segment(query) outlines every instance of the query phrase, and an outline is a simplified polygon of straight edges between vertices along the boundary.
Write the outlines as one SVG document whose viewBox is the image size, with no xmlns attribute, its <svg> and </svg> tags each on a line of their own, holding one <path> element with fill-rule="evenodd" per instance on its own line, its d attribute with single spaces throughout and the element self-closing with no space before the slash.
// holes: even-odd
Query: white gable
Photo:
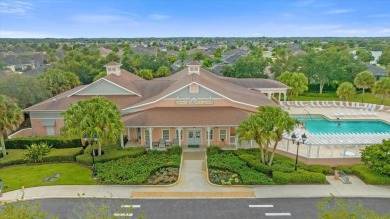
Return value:
<svg viewBox="0 0 390 219">
<path fill-rule="evenodd" d="M 134 95 L 135 93 L 103 78 L 89 85 L 77 92 L 71 95 Z"/>
</svg>

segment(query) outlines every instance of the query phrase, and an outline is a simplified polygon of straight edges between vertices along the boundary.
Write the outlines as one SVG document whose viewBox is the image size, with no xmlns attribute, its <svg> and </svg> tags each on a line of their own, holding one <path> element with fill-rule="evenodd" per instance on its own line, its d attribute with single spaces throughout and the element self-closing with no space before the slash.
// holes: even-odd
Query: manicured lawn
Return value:
<svg viewBox="0 0 390 219">
<path fill-rule="evenodd" d="M 340 101 L 341 99 L 337 97 L 338 96 L 334 93 L 325 93 L 321 94 L 312 92 L 305 92 L 305 93 L 292 99 L 293 101 L 297 100 L 301 101 L 322 100 L 333 100 Z M 364 102 L 368 103 L 381 104 L 381 99 L 378 97 L 366 92 L 364 96 Z M 353 102 L 361 102 L 362 98 L 362 94 L 358 94 L 354 97 L 347 100 Z M 384 105 L 390 106 L 390 98 L 385 98 L 384 101 Z"/>
<path fill-rule="evenodd" d="M 97 183 L 91 177 L 92 173 L 90 169 L 75 163 L 54 163 L 52 164 L 47 164 L 25 165 L 6 167 L 0 169 L 0 176 L 3 181 L 4 188 L 3 192 L 4 192 L 20 189 L 23 185 L 25 188 L 30 187 L 40 186 L 57 185 L 92 185 Z M 61 173 L 61 175 L 56 181 L 52 182 L 43 182 L 44 177 L 53 177 L 57 173 Z"/>
</svg>

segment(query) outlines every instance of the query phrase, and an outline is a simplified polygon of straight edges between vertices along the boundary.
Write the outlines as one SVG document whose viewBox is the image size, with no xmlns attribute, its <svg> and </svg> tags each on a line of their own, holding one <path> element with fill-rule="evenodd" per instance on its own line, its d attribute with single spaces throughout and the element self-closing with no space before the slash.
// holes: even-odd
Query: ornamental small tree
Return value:
<svg viewBox="0 0 390 219">
<path fill-rule="evenodd" d="M 281 74 L 277 79 L 279 81 L 289 86 L 291 88 L 288 90 L 288 94 L 289 98 L 297 96 L 308 90 L 308 80 L 306 76 L 303 73 L 291 72 L 286 71 Z"/>
<path fill-rule="evenodd" d="M 390 77 L 383 77 L 378 81 L 376 81 L 374 85 L 372 91 L 374 92 L 372 93 L 381 97 L 381 104 L 383 104 L 385 96 L 386 97 L 390 97 Z"/>
<path fill-rule="evenodd" d="M 386 140 L 382 140 L 382 144 L 377 144 L 369 146 L 362 150 L 361 159 L 370 169 L 374 171 L 385 175 L 390 176 L 390 139 Z"/>
<path fill-rule="evenodd" d="M 340 84 L 336 91 L 336 95 L 341 99 L 344 101 L 348 100 L 347 99 L 356 95 L 356 89 L 352 83 L 348 82 L 343 82 L 345 83 Z"/>
<path fill-rule="evenodd" d="M 147 80 L 149 80 L 153 79 L 153 74 L 152 70 L 148 69 L 142 69 L 137 73 L 137 77 L 138 76 Z"/>
</svg>

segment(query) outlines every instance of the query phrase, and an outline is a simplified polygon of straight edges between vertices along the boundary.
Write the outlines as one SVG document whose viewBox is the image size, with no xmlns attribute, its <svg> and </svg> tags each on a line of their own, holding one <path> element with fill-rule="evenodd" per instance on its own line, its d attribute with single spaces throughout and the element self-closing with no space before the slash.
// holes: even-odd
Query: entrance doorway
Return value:
<svg viewBox="0 0 390 219">
<path fill-rule="evenodd" d="M 187 135 L 188 143 L 188 147 L 199 147 L 199 146 L 201 143 L 201 129 L 188 129 Z"/>
</svg>

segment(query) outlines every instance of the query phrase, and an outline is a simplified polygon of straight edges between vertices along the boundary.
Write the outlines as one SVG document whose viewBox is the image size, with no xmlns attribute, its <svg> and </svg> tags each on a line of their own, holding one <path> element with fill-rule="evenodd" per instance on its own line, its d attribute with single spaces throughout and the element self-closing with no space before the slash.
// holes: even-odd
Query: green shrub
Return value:
<svg viewBox="0 0 390 219">
<path fill-rule="evenodd" d="M 167 149 L 167 151 L 168 155 L 181 155 L 182 153 L 182 147 L 178 146 L 174 146 Z"/>
<path fill-rule="evenodd" d="M 353 174 L 353 171 L 351 166 L 338 166 L 334 169 L 338 170 L 342 170 L 345 174 Z"/>
<path fill-rule="evenodd" d="M 311 165 L 308 167 L 308 171 L 312 172 L 321 173 L 326 175 L 330 175 L 334 174 L 334 170 L 329 166 L 323 165 Z"/>
<path fill-rule="evenodd" d="M 54 148 L 71 148 L 80 147 L 82 144 L 80 139 L 65 139 L 64 137 L 60 136 L 43 136 L 41 137 L 20 137 L 16 138 L 8 139 L 5 140 L 5 144 L 7 149 L 25 149 L 27 145 L 28 146 L 34 144 L 38 144 L 45 143 L 52 146 Z"/>
<path fill-rule="evenodd" d="M 276 184 L 315 184 L 313 183 L 321 184 L 326 183 L 326 176 L 320 173 L 309 172 L 304 170 L 298 170 L 290 173 L 287 173 L 278 171 L 274 171 L 273 174 L 273 179 Z"/>
<path fill-rule="evenodd" d="M 217 146 L 211 146 L 207 148 L 207 155 L 210 156 L 216 154 L 218 154 L 222 152 L 221 148 Z"/>
<path fill-rule="evenodd" d="M 27 150 L 26 154 L 27 158 L 31 161 L 38 162 L 43 162 L 43 157 L 47 155 L 50 151 L 51 150 L 51 146 L 45 143 L 42 143 L 38 144 L 32 144 L 31 146 L 27 146 Z"/>
<path fill-rule="evenodd" d="M 98 179 L 103 183 L 112 184 L 129 184 L 138 185 L 143 184 L 147 180 L 149 176 L 157 171 L 162 168 L 167 167 L 171 167 L 180 168 L 180 160 L 181 156 L 177 155 L 171 155 L 171 156 L 166 153 L 155 154 L 149 153 L 136 157 L 130 158 L 132 157 L 121 158 L 121 159 L 109 161 L 105 163 L 98 163 L 96 166 Z"/>
<path fill-rule="evenodd" d="M 387 175 L 390 177 L 390 139 L 388 140 L 384 139 L 381 144 L 377 144 L 366 147 L 362 151 L 361 155 L 361 159 L 369 168 L 375 172 Z"/>
<path fill-rule="evenodd" d="M 358 165 L 352 167 L 353 173 L 354 174 L 364 181 L 364 182 L 368 184 L 379 185 L 390 185 L 390 177 L 376 172 L 374 172 L 368 167 L 364 165 Z"/>
<path fill-rule="evenodd" d="M 247 163 L 231 152 L 227 151 L 224 151 L 218 154 L 209 155 L 207 160 L 209 168 L 212 168 L 226 170 L 239 174 L 239 175 L 242 180 L 243 184 L 250 185 L 255 185 L 259 184 L 268 185 L 273 183 L 271 179 L 264 174 L 253 169 L 248 166 Z"/>
<path fill-rule="evenodd" d="M 72 162 L 76 161 L 76 156 L 82 154 L 83 152 L 83 148 L 81 147 L 77 148 L 73 148 L 59 149 L 52 149 L 43 159 L 44 162 Z"/>
<path fill-rule="evenodd" d="M 95 162 L 98 163 L 102 163 L 120 158 L 127 157 L 134 157 L 139 156 L 145 153 L 146 153 L 146 149 L 144 147 L 123 149 L 119 146 L 115 145 L 108 145 L 103 147 L 104 153 L 102 156 L 95 156 Z M 89 145 L 85 150 L 83 154 L 76 157 L 76 161 L 81 164 L 88 165 L 92 165 L 92 162 L 91 149 Z"/>
<path fill-rule="evenodd" d="M 253 168 L 258 171 L 265 174 L 271 174 L 272 170 L 272 168 L 260 162 L 259 157 L 257 157 L 251 154 L 239 153 L 239 158 L 247 163 L 248 166 Z"/>
</svg>

